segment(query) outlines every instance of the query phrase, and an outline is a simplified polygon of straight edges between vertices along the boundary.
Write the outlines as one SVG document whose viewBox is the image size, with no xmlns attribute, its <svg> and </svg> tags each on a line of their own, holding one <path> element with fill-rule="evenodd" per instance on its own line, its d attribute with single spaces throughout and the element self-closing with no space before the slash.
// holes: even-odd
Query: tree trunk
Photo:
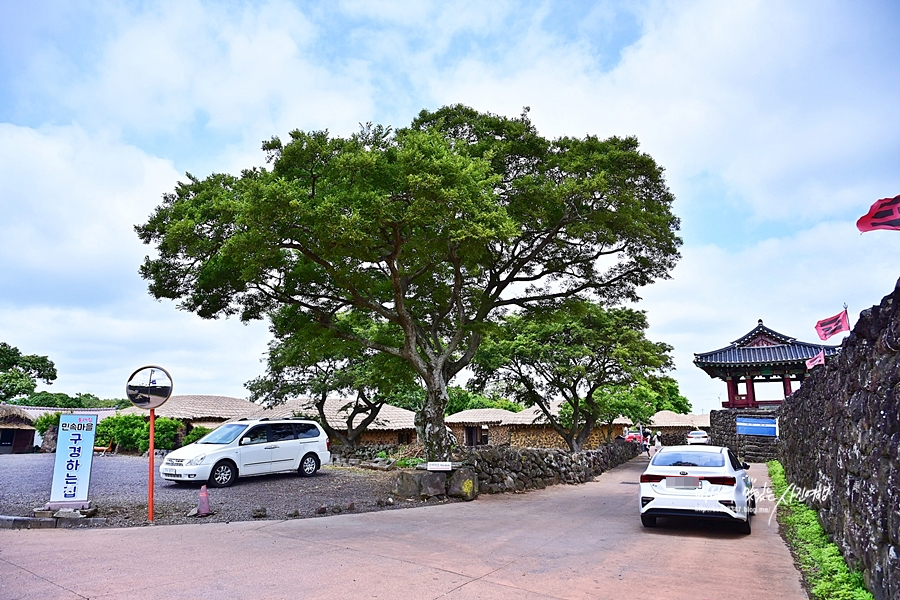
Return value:
<svg viewBox="0 0 900 600">
<path fill-rule="evenodd" d="M 449 399 L 446 382 L 441 372 L 432 375 L 426 383 L 426 397 L 421 413 L 421 418 L 423 438 L 423 444 L 428 461 L 450 461 L 453 443 L 450 434 L 444 422 L 444 415 Z"/>
</svg>

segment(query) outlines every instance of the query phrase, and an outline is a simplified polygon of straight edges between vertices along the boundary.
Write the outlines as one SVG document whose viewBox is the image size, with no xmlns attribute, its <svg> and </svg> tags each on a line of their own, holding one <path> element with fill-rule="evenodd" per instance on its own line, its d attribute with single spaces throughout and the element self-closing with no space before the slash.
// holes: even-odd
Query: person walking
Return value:
<svg viewBox="0 0 900 600">
<path fill-rule="evenodd" d="M 654 437 L 654 443 L 655 449 L 654 454 L 658 453 L 661 449 L 662 448 L 661 437 L 661 431 L 657 431 L 655 436 Z"/>
</svg>

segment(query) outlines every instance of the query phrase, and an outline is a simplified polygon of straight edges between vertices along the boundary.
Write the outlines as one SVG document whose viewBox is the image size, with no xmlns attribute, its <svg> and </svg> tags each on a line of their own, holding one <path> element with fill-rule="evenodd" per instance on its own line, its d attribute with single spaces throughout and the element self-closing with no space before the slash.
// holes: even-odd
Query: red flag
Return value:
<svg viewBox="0 0 900 600">
<path fill-rule="evenodd" d="M 832 317 L 818 321 L 815 328 L 821 340 L 825 340 L 838 333 L 845 331 L 850 331 L 849 320 L 846 308 L 844 311 Z"/>
<path fill-rule="evenodd" d="M 900 230 L 900 195 L 893 198 L 886 198 L 876 201 L 871 207 L 868 213 L 857 220 L 857 228 L 862 232 L 872 231 L 877 229 L 894 230 Z"/>
<path fill-rule="evenodd" d="M 825 365 L 825 360 L 824 347 L 816 356 L 806 361 L 806 365 L 808 370 L 810 370 L 816 366 L 820 364 Z"/>
</svg>

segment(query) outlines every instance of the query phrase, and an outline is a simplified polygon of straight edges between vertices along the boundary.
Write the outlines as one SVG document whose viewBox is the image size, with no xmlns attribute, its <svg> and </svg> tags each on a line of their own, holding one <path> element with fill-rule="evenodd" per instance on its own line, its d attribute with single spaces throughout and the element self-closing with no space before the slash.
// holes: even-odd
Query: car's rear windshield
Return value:
<svg viewBox="0 0 900 600">
<path fill-rule="evenodd" d="M 688 451 L 673 451 L 671 452 L 662 452 L 658 453 L 653 457 L 652 464 L 655 466 L 683 466 L 706 467 L 720 467 L 724 466 L 724 455 L 721 453 Z"/>
<path fill-rule="evenodd" d="M 223 425 L 199 440 L 195 443 L 202 444 L 227 444 L 233 441 L 247 428 L 247 424 L 242 424 L 232 423 Z"/>
</svg>

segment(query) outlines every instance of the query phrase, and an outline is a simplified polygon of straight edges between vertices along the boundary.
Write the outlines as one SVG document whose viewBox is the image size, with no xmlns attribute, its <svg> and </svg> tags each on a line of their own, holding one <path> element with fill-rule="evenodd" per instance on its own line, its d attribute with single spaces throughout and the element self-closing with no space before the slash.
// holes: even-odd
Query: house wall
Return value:
<svg viewBox="0 0 900 600">
<path fill-rule="evenodd" d="M 411 439 L 414 443 L 417 434 L 413 428 L 408 430 L 367 430 L 361 433 L 357 440 L 357 444 L 370 445 L 387 445 L 398 444 L 401 433 L 411 435 Z"/>
<path fill-rule="evenodd" d="M 510 445 L 514 447 L 531 448 L 567 448 L 567 445 L 561 436 L 549 425 L 507 425 Z M 608 426 L 596 427 L 585 442 L 584 449 L 594 449 L 606 445 L 606 432 L 611 430 Z M 623 426 L 613 425 L 611 431 L 611 440 L 622 433 Z"/>
</svg>

